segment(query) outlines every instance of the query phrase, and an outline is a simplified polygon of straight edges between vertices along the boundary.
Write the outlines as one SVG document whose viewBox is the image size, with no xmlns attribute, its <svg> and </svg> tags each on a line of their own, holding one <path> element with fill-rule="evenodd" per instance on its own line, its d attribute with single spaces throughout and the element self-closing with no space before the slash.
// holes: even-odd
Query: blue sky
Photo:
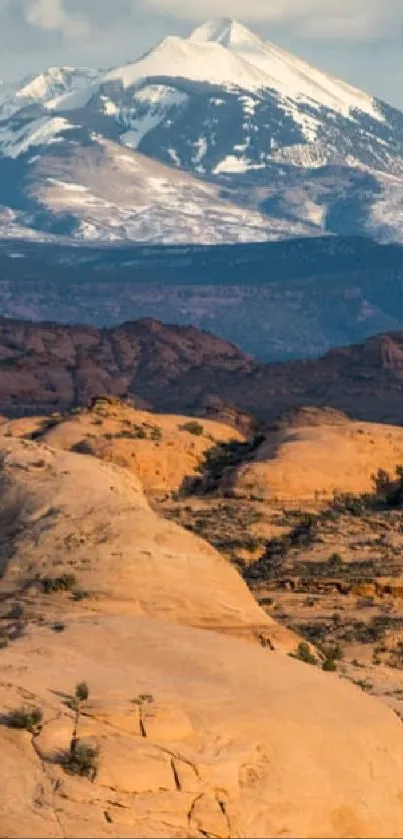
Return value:
<svg viewBox="0 0 403 839">
<path fill-rule="evenodd" d="M 0 0 L 0 77 L 8 81 L 56 64 L 81 64 L 104 67 L 134 59 L 167 34 L 187 34 L 194 26 L 213 16 L 229 16 L 240 20 L 256 32 L 329 71 L 403 109 L 403 0 L 250 0 L 246 3 L 242 0 Z"/>
</svg>

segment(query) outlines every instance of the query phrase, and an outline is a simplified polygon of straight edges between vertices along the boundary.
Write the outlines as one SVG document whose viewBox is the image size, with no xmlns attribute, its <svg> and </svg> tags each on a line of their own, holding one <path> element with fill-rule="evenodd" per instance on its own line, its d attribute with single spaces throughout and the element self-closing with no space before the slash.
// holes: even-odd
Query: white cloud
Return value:
<svg viewBox="0 0 403 839">
<path fill-rule="evenodd" d="M 395 38 L 403 35 L 403 0 L 248 0 L 248 4 L 241 0 L 20 0 L 27 22 L 44 31 L 58 31 L 68 38 L 78 37 L 95 29 L 125 27 L 146 16 L 176 18 L 182 22 L 200 23 L 208 18 L 223 16 L 286 28 L 288 33 L 297 35 L 299 38 L 362 41 L 385 37 Z M 0 0 L 0 11 L 11 8 L 15 0 Z"/>
<path fill-rule="evenodd" d="M 221 16 L 285 25 L 297 31 L 301 37 L 317 38 L 365 40 L 378 36 L 396 35 L 396 27 L 403 33 L 403 0 L 345 0 L 249 0 L 247 4 L 242 0 L 168 0 L 146 0 L 146 4 L 155 10 L 176 16 L 182 16 L 190 20 L 200 21 L 207 18 Z"/>
<path fill-rule="evenodd" d="M 88 33 L 89 23 L 82 15 L 67 12 L 65 8 L 63 0 L 30 0 L 26 14 L 26 18 L 28 23 L 43 30 L 54 31 L 58 31 L 66 37 L 79 37 Z"/>
</svg>

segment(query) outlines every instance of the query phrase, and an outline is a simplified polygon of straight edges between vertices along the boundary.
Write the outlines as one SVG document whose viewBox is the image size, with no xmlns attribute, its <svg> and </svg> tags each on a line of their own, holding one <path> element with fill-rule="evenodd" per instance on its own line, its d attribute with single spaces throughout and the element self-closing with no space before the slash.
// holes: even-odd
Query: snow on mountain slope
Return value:
<svg viewBox="0 0 403 839">
<path fill-rule="evenodd" d="M 16 158 L 25 153 L 32 147 L 48 145 L 61 141 L 60 133 L 67 130 L 71 130 L 76 127 L 65 119 L 59 116 L 48 117 L 44 116 L 24 124 L 14 130 L 10 131 L 8 127 L 0 124 L 0 142 L 3 154 L 11 158 Z"/>
<path fill-rule="evenodd" d="M 0 87 L 0 203 L 22 214 L 20 223 L 47 234 L 149 240 L 170 241 L 245 241 L 279 236 L 314 235 L 319 231 L 335 234 L 366 233 L 384 238 L 400 236 L 399 194 L 403 184 L 403 114 L 262 39 L 235 21 L 217 18 L 198 27 L 188 38 L 169 36 L 137 61 L 105 71 L 57 66 L 17 84 Z M 130 182 L 142 183 L 130 195 L 120 174 L 131 159 Z M 121 186 L 121 195 L 110 192 L 114 166 Z M 88 183 L 80 166 L 80 155 L 93 172 Z M 164 174 L 152 174 L 151 163 L 164 166 Z M 131 151 L 140 151 L 142 164 L 132 162 Z M 75 161 L 72 171 L 67 164 L 69 156 Z"/>
<path fill-rule="evenodd" d="M 318 70 L 313 66 L 271 43 L 264 41 L 237 22 L 230 19 L 219 19 L 210 21 L 194 30 L 188 40 L 192 43 L 199 44 L 216 43 L 223 46 L 261 70 L 266 75 L 266 86 L 273 87 L 284 97 L 298 102 L 305 101 L 314 106 L 321 106 L 337 112 L 347 117 L 356 109 L 368 114 L 375 119 L 383 121 L 384 117 L 377 107 L 374 98 L 328 74 Z"/>
<path fill-rule="evenodd" d="M 84 150 L 77 149 L 66 141 L 65 155 L 35 160 L 30 169 L 30 197 L 56 219 L 66 218 L 70 226 L 74 218 L 75 225 L 69 232 L 75 239 L 84 240 L 119 241 L 131 240 L 171 243 L 198 242 L 208 244 L 227 242 L 260 241 L 316 234 L 314 226 L 277 220 L 234 204 L 219 197 L 219 188 L 199 181 L 187 174 L 175 171 L 99 136 L 92 136 L 92 145 L 88 144 Z"/>
<path fill-rule="evenodd" d="M 88 68 L 60 67 L 50 67 L 44 73 L 25 79 L 16 94 L 16 99 L 45 103 L 50 107 L 58 101 L 58 97 L 68 94 L 71 91 L 86 88 L 97 79 L 101 72 Z"/>
<path fill-rule="evenodd" d="M 81 91 L 82 103 L 86 104 L 89 98 L 89 91 L 101 72 L 88 68 L 58 67 L 50 67 L 45 72 L 27 77 L 18 84 L 0 86 L 0 122 L 11 117 L 23 109 L 33 105 L 42 106 L 51 110 L 56 109 L 73 92 L 77 98 Z"/>
<path fill-rule="evenodd" d="M 179 107 L 185 104 L 188 98 L 186 94 L 166 85 L 150 84 L 135 92 L 130 108 L 121 108 L 119 115 L 120 121 L 129 128 L 120 135 L 121 142 L 133 149 L 137 149 L 143 137 L 160 124 L 167 116 L 171 108 Z M 137 105 L 134 111 L 133 105 Z"/>
<path fill-rule="evenodd" d="M 121 80 L 125 88 L 132 86 L 138 79 L 156 77 L 185 78 L 197 81 L 207 82 L 213 85 L 227 85 L 256 91 L 267 86 L 267 75 L 252 65 L 241 56 L 235 55 L 218 43 L 200 43 L 173 36 L 169 36 L 136 63 L 117 68 L 105 75 L 104 81 Z"/>
</svg>

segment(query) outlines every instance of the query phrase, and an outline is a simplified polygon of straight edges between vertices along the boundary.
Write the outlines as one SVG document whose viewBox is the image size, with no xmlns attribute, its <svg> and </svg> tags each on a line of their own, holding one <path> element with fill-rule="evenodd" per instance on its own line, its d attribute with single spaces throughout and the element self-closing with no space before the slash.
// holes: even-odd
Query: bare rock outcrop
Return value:
<svg viewBox="0 0 403 839">
<path fill-rule="evenodd" d="M 188 837 L 325 837 L 329 839 L 401 837 L 403 793 L 403 728 L 393 712 L 345 681 L 283 655 L 294 641 L 261 611 L 234 570 L 221 556 L 199 539 L 160 519 L 150 510 L 138 479 L 127 471 L 86 456 L 55 450 L 37 443 L 3 438 L 1 442 L 0 502 L 1 554 L 0 604 L 2 624 L 10 629 L 10 642 L 0 650 L 1 669 L 0 686 L 0 826 L 4 839 L 77 837 Z M 95 769 L 88 777 L 65 771 L 74 732 L 80 743 L 98 751 Z M 31 732 L 9 727 L 10 714 L 22 705 L 42 709 L 43 722 Z M 258 627 L 274 640 L 275 651 L 251 642 Z M 74 707 L 74 686 L 85 680 L 90 694 Z M 67 586 L 51 585 L 62 578 Z"/>
</svg>

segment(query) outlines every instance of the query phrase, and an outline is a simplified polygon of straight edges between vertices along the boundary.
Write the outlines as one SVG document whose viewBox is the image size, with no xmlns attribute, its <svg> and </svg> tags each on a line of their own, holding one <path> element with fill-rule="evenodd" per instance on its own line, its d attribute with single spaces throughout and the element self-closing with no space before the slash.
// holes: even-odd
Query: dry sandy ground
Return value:
<svg viewBox="0 0 403 839">
<path fill-rule="evenodd" d="M 403 797 L 403 728 L 391 710 L 332 673 L 324 673 L 284 655 L 297 641 L 260 610 L 234 569 L 208 544 L 151 512 L 135 475 L 91 457 L 54 450 L 29 441 L 1 439 L 0 515 L 2 577 L 0 587 L 2 624 L 15 637 L 1 650 L 0 799 L 1 836 L 5 839 L 24 837 L 218 837 L 401 837 Z M 76 683 L 86 679 L 91 694 L 82 707 L 78 732 L 80 739 L 99 746 L 99 768 L 94 780 L 68 775 L 61 765 L 61 756 L 70 746 L 74 715 L 67 705 Z M 45 724 L 37 736 L 7 727 L 7 714 L 23 703 L 43 708 Z M 77 576 L 73 591 L 44 593 L 43 578 L 68 572 Z M 272 639 L 276 651 L 252 642 L 257 631 Z M 133 700 L 146 693 L 154 700 L 141 712 Z M 74 596 L 86 590 L 84 600 Z"/>
</svg>

